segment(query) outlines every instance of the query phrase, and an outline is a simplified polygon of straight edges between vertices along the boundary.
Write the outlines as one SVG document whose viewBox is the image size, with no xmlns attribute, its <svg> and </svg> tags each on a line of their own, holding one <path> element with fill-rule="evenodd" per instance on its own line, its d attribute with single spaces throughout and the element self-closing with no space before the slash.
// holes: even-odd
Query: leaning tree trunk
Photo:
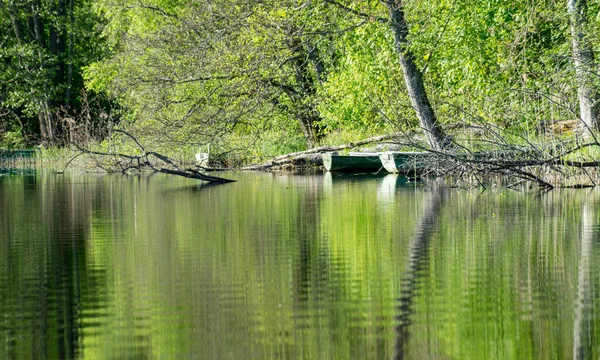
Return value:
<svg viewBox="0 0 600 360">
<path fill-rule="evenodd" d="M 573 50 L 573 56 L 576 72 L 578 91 L 578 97 L 580 108 L 580 117 L 585 129 L 585 134 L 589 136 L 592 130 L 598 129 L 598 118 L 596 97 L 590 82 L 591 78 L 590 73 L 593 69 L 594 59 L 592 48 L 588 38 L 587 38 L 585 29 L 587 22 L 586 13 L 587 7 L 586 0 L 567 0 L 567 9 L 570 16 L 571 33 Z"/>
<path fill-rule="evenodd" d="M 423 75 L 416 65 L 414 60 L 414 56 L 408 48 L 408 26 L 406 22 L 403 10 L 402 0 L 384 0 L 389 12 L 389 22 L 395 37 L 395 46 L 398 53 L 406 85 L 411 103 L 419 120 L 421 126 L 427 138 L 430 147 L 435 150 L 441 150 L 450 146 L 449 138 L 444 133 L 439 125 L 434 111 L 428 99 L 423 80 Z"/>
</svg>

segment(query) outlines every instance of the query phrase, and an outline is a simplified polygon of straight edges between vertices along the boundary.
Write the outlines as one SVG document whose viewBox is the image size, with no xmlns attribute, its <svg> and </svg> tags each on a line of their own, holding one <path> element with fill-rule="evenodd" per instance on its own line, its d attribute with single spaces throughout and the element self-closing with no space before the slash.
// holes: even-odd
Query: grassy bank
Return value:
<svg viewBox="0 0 600 360">
<path fill-rule="evenodd" d="M 487 133 L 475 132 L 471 129 L 460 129 L 451 133 L 455 146 L 442 152 L 434 152 L 435 160 L 427 164 L 423 176 L 449 178 L 459 186 L 464 187 L 502 184 L 509 187 L 525 183 L 533 183 L 546 188 L 559 187 L 590 187 L 600 183 L 600 175 L 597 170 L 600 153 L 600 144 L 593 139 L 584 139 L 576 134 L 536 134 L 524 136 L 508 132 L 502 133 L 485 129 Z M 35 157 L 11 157 L 0 161 L 0 168 L 32 168 L 55 171 L 116 172 L 134 172 L 143 169 L 145 161 L 151 161 L 157 168 L 169 166 L 157 156 L 143 157 L 145 152 L 156 152 L 174 160 L 182 170 L 196 165 L 195 153 L 210 151 L 211 161 L 209 167 L 237 167 L 265 162 L 282 153 L 281 149 L 292 152 L 306 150 L 304 145 L 296 143 L 289 147 L 283 142 L 276 146 L 270 141 L 255 142 L 252 146 L 244 147 L 230 144 L 226 147 L 191 146 L 175 148 L 163 143 L 156 145 L 124 135 L 118 136 L 116 130 L 111 141 L 89 144 L 84 152 L 75 148 L 41 148 L 35 151 Z M 390 150 L 413 151 L 427 151 L 422 137 L 417 130 L 397 138 L 372 143 L 368 142 L 357 148 L 354 145 L 365 139 L 358 134 L 333 134 L 322 140 L 321 147 L 334 146 L 345 142 L 350 144 L 344 151 L 383 151 Z M 271 170 L 294 170 L 312 163 L 305 161 L 291 162 L 265 168 Z"/>
</svg>

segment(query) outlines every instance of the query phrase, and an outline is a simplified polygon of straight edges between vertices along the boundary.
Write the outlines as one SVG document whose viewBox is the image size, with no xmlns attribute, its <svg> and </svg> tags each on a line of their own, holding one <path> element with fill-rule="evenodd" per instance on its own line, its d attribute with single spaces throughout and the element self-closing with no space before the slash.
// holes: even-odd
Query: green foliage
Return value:
<svg viewBox="0 0 600 360">
<path fill-rule="evenodd" d="M 506 0 L 486 1 L 468 1 L 456 0 L 448 2 L 424 2 L 412 1 L 408 3 L 411 23 L 414 24 L 412 46 L 422 67 L 427 67 L 426 79 L 436 100 L 441 119 L 450 119 L 454 122 L 490 122 L 503 126 L 534 126 L 540 122 L 564 119 L 570 116 L 568 106 L 577 92 L 568 79 L 572 79 L 572 67 L 564 59 L 570 56 L 570 40 L 564 6 L 552 2 L 518 3 Z M 572 98 L 555 102 L 546 100 L 548 96 L 566 96 Z"/>
<path fill-rule="evenodd" d="M 91 8 L 92 1 L 59 1 L 41 0 L 26 2 L 2 0 L 0 4 L 0 86 L 0 123 L 9 124 L 16 122 L 23 127 L 23 134 L 28 141 L 57 142 L 63 140 L 69 130 L 68 119 L 78 119 L 86 110 L 86 99 L 81 68 L 104 57 L 106 49 L 100 37 L 99 29 L 103 21 L 92 13 Z"/>
<path fill-rule="evenodd" d="M 98 2 L 96 6 L 99 13 L 113 15 L 105 33 L 118 51 L 110 60 L 93 64 L 85 70 L 89 86 L 98 91 L 106 91 L 118 98 L 121 103 L 135 113 L 135 128 L 138 133 L 158 143 L 167 134 L 170 146 L 179 147 L 188 144 L 195 146 L 208 143 L 218 148 L 237 148 L 243 144 L 232 144 L 230 139 L 255 138 L 259 141 L 273 142 L 282 136 L 267 134 L 304 132 L 307 142 L 316 141 L 321 114 L 317 111 L 319 80 L 318 66 L 305 64 L 308 55 L 322 67 L 328 66 L 326 42 L 319 42 L 319 49 L 305 34 L 302 21 L 307 15 L 290 13 L 292 3 L 250 3 L 243 1 L 216 2 L 200 6 L 182 7 L 176 2 L 120 3 Z M 298 149 L 307 146 L 293 141 L 281 148 Z M 256 148 L 274 148 L 264 143 Z"/>
<path fill-rule="evenodd" d="M 418 123 L 408 97 L 385 5 L 378 1 L 347 0 L 335 5 L 330 2 L 260 1 L 107 0 L 76 2 L 71 19 L 67 2 L 37 1 L 37 11 L 16 2 L 4 0 L 0 9 L 4 16 L 0 21 L 0 106 L 5 129 L 20 125 L 26 137 L 42 133 L 42 118 L 50 116 L 59 130 L 64 107 L 72 118 L 82 102 L 80 94 L 85 77 L 87 89 L 105 98 L 104 103 L 108 108 L 108 97 L 119 104 L 123 122 L 148 142 L 175 150 L 209 143 L 227 153 L 246 146 L 252 158 L 280 151 L 296 150 L 331 141 L 416 127 Z M 544 124 L 577 117 L 577 83 L 572 62 L 571 38 L 565 4 L 553 1 L 517 2 L 506 0 L 442 0 L 430 1 L 406 0 L 402 4 L 409 30 L 409 51 L 423 75 L 429 97 L 440 121 L 448 124 L 483 123 L 528 133 Z M 600 4 L 591 0 L 586 8 L 590 22 L 585 35 L 595 49 L 600 46 Z M 13 23 L 20 23 L 24 31 L 38 16 L 44 28 L 41 43 L 29 28 L 19 41 Z M 67 82 L 66 69 L 73 65 L 73 78 Z M 591 76 L 595 90 L 600 84 L 600 76 Z M 53 48 L 57 33 L 63 45 Z M 67 49 L 72 35 L 73 52 Z"/>
<path fill-rule="evenodd" d="M 0 140 L 0 149 L 21 149 L 25 147 L 25 143 L 21 131 L 17 130 L 9 131 L 5 132 Z"/>
<path fill-rule="evenodd" d="M 393 36 L 386 25 L 372 23 L 345 34 L 338 40 L 340 49 L 338 70 L 333 73 L 324 87 L 325 100 L 321 104 L 321 109 L 326 120 L 324 122 L 330 131 L 343 130 L 364 133 L 376 131 L 383 132 L 394 126 L 412 126 L 416 124 L 415 116 L 409 113 L 404 116 L 396 117 L 395 114 L 401 114 L 410 106 L 404 88 L 401 70 L 398 65 L 398 57 L 393 46 Z M 392 119 L 385 119 L 389 115 Z"/>
</svg>

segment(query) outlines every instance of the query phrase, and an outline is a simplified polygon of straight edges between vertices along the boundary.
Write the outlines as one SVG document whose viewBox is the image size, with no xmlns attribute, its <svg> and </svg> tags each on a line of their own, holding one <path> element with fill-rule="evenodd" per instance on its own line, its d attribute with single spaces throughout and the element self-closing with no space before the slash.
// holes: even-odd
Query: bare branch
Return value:
<svg viewBox="0 0 600 360">
<path fill-rule="evenodd" d="M 351 8 L 337 1 L 333 0 L 324 0 L 324 2 L 331 4 L 345 11 L 355 15 L 366 19 L 372 21 L 376 21 L 382 23 L 386 23 L 390 20 L 388 19 L 389 18 L 376 16 L 359 11 Z"/>
<path fill-rule="evenodd" d="M 133 135 L 126 131 L 113 128 L 113 132 L 124 134 L 133 141 L 143 151 L 143 155 L 135 155 L 97 151 L 84 148 L 74 143 L 72 144 L 81 152 L 70 160 L 65 168 L 77 157 L 84 154 L 94 155 L 100 157 L 110 157 L 115 159 L 115 163 L 123 173 L 132 170 L 141 170 L 146 167 L 156 172 L 160 172 L 166 174 L 176 175 L 188 178 L 222 184 L 236 181 L 233 180 L 207 175 L 193 169 L 188 169 L 185 171 L 180 170 L 176 162 L 164 155 L 153 151 L 146 151 L 144 146 Z M 161 167 L 156 167 L 149 159 L 150 155 L 173 167 L 173 169 Z M 110 173 L 111 171 L 102 166 L 96 161 L 97 166 Z"/>
</svg>

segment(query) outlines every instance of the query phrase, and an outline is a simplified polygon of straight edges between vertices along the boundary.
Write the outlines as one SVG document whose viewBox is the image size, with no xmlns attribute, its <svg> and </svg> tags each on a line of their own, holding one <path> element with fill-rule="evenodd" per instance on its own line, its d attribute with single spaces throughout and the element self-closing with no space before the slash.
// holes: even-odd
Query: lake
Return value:
<svg viewBox="0 0 600 360">
<path fill-rule="evenodd" d="M 332 359 L 547 359 L 598 358 L 600 354 L 600 296 L 599 191 L 579 190 L 525 193 L 509 190 L 468 191 L 410 182 L 399 176 L 330 175 L 296 175 L 284 173 L 225 173 L 237 183 L 207 187 L 196 181 L 165 175 L 99 175 L 13 174 L 0 174 L 0 359 L 57 358 Z"/>
</svg>

